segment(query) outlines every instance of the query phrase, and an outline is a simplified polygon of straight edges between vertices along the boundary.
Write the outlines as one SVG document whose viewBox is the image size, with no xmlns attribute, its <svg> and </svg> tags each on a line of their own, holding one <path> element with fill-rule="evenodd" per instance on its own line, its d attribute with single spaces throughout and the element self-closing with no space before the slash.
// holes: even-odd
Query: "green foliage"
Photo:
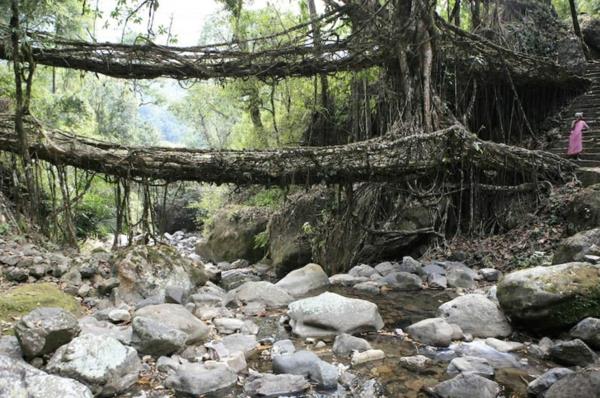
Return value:
<svg viewBox="0 0 600 398">
<path fill-rule="evenodd" d="M 191 208 L 197 209 L 196 221 L 198 225 L 203 225 L 207 227 L 214 214 L 225 205 L 229 191 L 228 187 L 222 186 L 203 186 L 202 191 L 201 200 L 190 205 Z"/>
<path fill-rule="evenodd" d="M 0 236 L 2 236 L 10 232 L 11 228 L 10 224 L 6 223 L 0 223 Z"/>
<path fill-rule="evenodd" d="M 259 233 L 254 237 L 254 248 L 257 249 L 261 249 L 266 248 L 269 242 L 269 236 L 268 229 L 264 231 Z"/>
<path fill-rule="evenodd" d="M 285 198 L 285 192 L 280 188 L 275 187 L 261 190 L 255 194 L 250 197 L 244 204 L 255 207 L 262 207 L 275 208 L 281 205 Z"/>
</svg>

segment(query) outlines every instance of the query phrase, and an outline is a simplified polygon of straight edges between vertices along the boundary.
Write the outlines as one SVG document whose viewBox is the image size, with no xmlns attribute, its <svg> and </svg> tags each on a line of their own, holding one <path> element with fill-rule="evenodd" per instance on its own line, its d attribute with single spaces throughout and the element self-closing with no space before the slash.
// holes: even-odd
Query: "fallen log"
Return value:
<svg viewBox="0 0 600 398">
<path fill-rule="evenodd" d="M 129 147 L 93 140 L 56 130 L 45 130 L 36 120 L 28 119 L 25 124 L 29 137 L 29 150 L 31 158 L 126 178 L 143 178 L 168 181 L 197 181 L 221 184 L 230 183 L 241 185 L 254 184 L 269 185 L 370 182 L 399 182 L 409 178 L 430 175 L 441 170 L 449 170 L 451 166 L 474 165 L 483 171 L 498 172 L 504 171 L 523 175 L 526 181 L 538 179 L 556 181 L 561 179 L 565 173 L 574 170 L 574 164 L 555 155 L 481 140 L 459 125 L 432 133 L 393 138 L 394 136 L 338 146 L 289 148 L 258 150 L 199 150 L 159 147 Z M 0 151 L 18 153 L 19 147 L 12 115 L 0 115 Z"/>
</svg>

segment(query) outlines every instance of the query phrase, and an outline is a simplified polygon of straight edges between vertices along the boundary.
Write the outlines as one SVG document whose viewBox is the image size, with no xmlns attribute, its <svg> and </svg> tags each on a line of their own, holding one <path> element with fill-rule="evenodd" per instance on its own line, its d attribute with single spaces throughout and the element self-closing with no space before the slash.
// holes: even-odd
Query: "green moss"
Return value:
<svg viewBox="0 0 600 398">
<path fill-rule="evenodd" d="M 18 286 L 1 295 L 0 298 L 0 321 L 11 322 L 39 307 L 57 307 L 62 308 L 72 313 L 77 316 L 81 314 L 82 308 L 75 298 L 61 291 L 56 285 L 48 283 L 42 284 L 27 284 Z"/>
</svg>

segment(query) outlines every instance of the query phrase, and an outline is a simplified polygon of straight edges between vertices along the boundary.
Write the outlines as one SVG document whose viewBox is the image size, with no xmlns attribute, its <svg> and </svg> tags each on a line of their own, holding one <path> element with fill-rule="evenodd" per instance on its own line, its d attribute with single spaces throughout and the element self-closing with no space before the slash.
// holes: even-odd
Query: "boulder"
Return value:
<svg viewBox="0 0 600 398">
<path fill-rule="evenodd" d="M 494 377 L 494 369 L 490 365 L 486 359 L 477 357 L 469 356 L 463 356 L 465 357 L 454 358 L 450 363 L 447 370 L 448 374 L 453 376 L 462 373 L 471 373 L 476 374 L 483 377 L 490 378 Z"/>
<path fill-rule="evenodd" d="M 431 359 L 423 355 L 416 355 L 414 356 L 403 357 L 399 358 L 399 362 L 400 366 L 413 371 L 421 371 L 427 369 L 433 362 Z"/>
<path fill-rule="evenodd" d="M 23 353 L 26 358 L 32 358 L 54 352 L 58 348 L 72 340 L 80 331 L 80 327 L 77 320 L 71 313 L 59 308 L 39 308 L 34 310 L 22 318 L 15 326 L 15 333 L 21 346 Z"/>
<path fill-rule="evenodd" d="M 18 359 L 23 359 L 23 353 L 20 346 L 18 339 L 14 336 L 0 336 L 0 355 L 7 356 L 11 358 Z"/>
<path fill-rule="evenodd" d="M 433 289 L 444 289 L 448 287 L 448 283 L 447 278 L 443 275 L 438 274 L 434 273 L 431 273 L 427 275 L 427 282 L 429 287 Z"/>
<path fill-rule="evenodd" d="M 502 275 L 502 272 L 494 268 L 483 268 L 479 270 L 479 272 L 485 281 L 491 282 L 495 282 L 499 281 Z"/>
<path fill-rule="evenodd" d="M 361 264 L 354 267 L 348 271 L 348 274 L 355 277 L 361 277 L 370 278 L 372 275 L 377 274 L 377 271 L 372 267 L 366 264 Z"/>
<path fill-rule="evenodd" d="M 595 228 L 600 225 L 600 184 L 596 184 L 585 188 L 575 193 L 571 200 L 567 205 L 564 213 L 567 229 L 570 233 L 574 233 Z"/>
<path fill-rule="evenodd" d="M 547 371 L 528 384 L 527 390 L 528 394 L 532 395 L 536 397 L 543 397 L 546 391 L 555 383 L 560 379 L 570 374 L 574 373 L 574 371 L 570 369 L 566 368 L 554 368 Z"/>
<path fill-rule="evenodd" d="M 440 398 L 496 398 L 500 392 L 500 388 L 497 383 L 481 376 L 471 373 L 462 373 L 451 379 L 440 383 L 432 388 L 433 395 Z"/>
<path fill-rule="evenodd" d="M 516 356 L 509 353 L 501 352 L 491 347 L 481 340 L 475 340 L 472 342 L 463 342 L 456 344 L 452 344 L 450 347 L 457 355 L 477 357 L 485 359 L 494 369 L 507 368 L 519 368 L 521 365 Z"/>
<path fill-rule="evenodd" d="M 178 287 L 186 291 L 190 291 L 195 288 L 204 285 L 208 278 L 202 265 L 182 256 L 172 247 L 166 245 L 148 246 L 141 244 L 118 250 L 113 257 L 113 268 L 119 283 L 119 294 L 122 299 L 131 304 L 137 303 L 141 300 L 154 296 L 160 296 L 165 297 L 165 290 L 169 287 Z"/>
<path fill-rule="evenodd" d="M 256 274 L 252 268 L 243 268 L 239 269 L 234 269 L 222 272 L 220 284 L 225 290 L 229 291 L 234 289 L 242 285 L 247 282 L 255 282 L 260 281 L 261 278 Z"/>
<path fill-rule="evenodd" d="M 591 370 L 584 370 L 564 376 L 554 383 L 546 392 L 544 398 L 558 398 L 573 397 L 600 398 L 600 370 L 589 369 Z"/>
<path fill-rule="evenodd" d="M 366 340 L 344 333 L 337 336 L 334 341 L 333 348 L 333 352 L 338 356 L 343 357 L 347 357 L 351 355 L 354 351 L 360 352 L 370 350 L 372 347 Z"/>
<path fill-rule="evenodd" d="M 550 357 L 558 363 L 569 366 L 583 366 L 591 364 L 597 359 L 597 355 L 582 341 L 578 339 L 568 341 L 561 341 L 554 344 L 550 350 Z"/>
<path fill-rule="evenodd" d="M 441 305 L 438 309 L 438 314 L 450 323 L 458 325 L 464 333 L 468 333 L 475 337 L 505 337 L 511 334 L 512 330 L 505 316 L 495 303 L 482 294 L 468 294 L 461 296 Z"/>
<path fill-rule="evenodd" d="M 451 325 L 442 318 L 431 318 L 420 321 L 409 326 L 406 330 L 411 337 L 423 344 L 439 347 L 447 347 L 451 343 L 454 331 Z"/>
<path fill-rule="evenodd" d="M 385 355 L 384 351 L 376 349 L 371 349 L 369 350 L 360 352 L 356 351 L 352 354 L 351 358 L 351 362 L 352 366 L 355 366 L 369 362 L 385 359 Z"/>
<path fill-rule="evenodd" d="M 587 16 L 580 16 L 581 29 L 584 41 L 596 56 L 596 58 L 600 57 L 600 19 Z"/>
<path fill-rule="evenodd" d="M 586 263 L 567 263 L 553 266 L 541 266 L 514 272 L 506 275 L 498 285 L 497 295 L 501 307 L 511 320 L 531 330 L 538 331 L 552 331 L 561 330 L 572 326 L 586 317 L 600 317 L 600 267 Z"/>
<path fill-rule="evenodd" d="M 288 304 L 288 313 L 293 333 L 303 337 L 314 337 L 331 336 L 343 333 L 350 334 L 369 331 L 377 331 L 383 328 L 384 324 L 376 305 L 365 300 L 353 299 L 329 292 L 325 292 L 318 296 L 302 299 Z"/>
<path fill-rule="evenodd" d="M 302 192 L 294 195 L 277 211 L 272 215 L 268 225 L 269 240 L 268 245 L 268 250 L 272 265 L 278 277 L 282 277 L 289 272 L 313 261 L 312 254 L 311 236 L 309 232 L 310 226 L 317 225 L 322 216 L 322 211 L 328 204 L 331 197 L 327 189 L 316 187 L 306 193 Z"/>
<path fill-rule="evenodd" d="M 202 363 L 184 363 L 176 367 L 172 374 L 168 376 L 165 382 L 165 386 L 176 391 L 177 394 L 184 394 L 197 396 L 214 393 L 233 387 L 237 382 L 237 375 L 235 371 L 226 364 L 212 361 Z"/>
<path fill-rule="evenodd" d="M 571 329 L 570 334 L 572 337 L 581 339 L 592 347 L 596 349 L 600 349 L 600 319 L 596 318 L 588 317 L 581 321 Z"/>
<path fill-rule="evenodd" d="M 312 263 L 299 269 L 292 271 L 274 285 L 286 291 L 291 295 L 295 297 L 305 296 L 308 292 L 329 287 L 329 280 L 327 275 L 323 270 L 320 265 Z"/>
<path fill-rule="evenodd" d="M 256 351 L 258 347 L 258 343 L 255 335 L 232 334 L 224 337 L 220 341 L 228 352 L 229 353 L 239 352 L 243 352 L 246 357 L 247 358 L 251 357 Z"/>
<path fill-rule="evenodd" d="M 281 374 L 277 375 L 269 374 L 261 374 L 250 378 L 249 378 L 244 387 L 244 392 L 251 397 L 271 398 L 275 398 L 287 396 L 302 396 L 304 392 L 310 388 L 310 385 L 304 376 L 299 375 Z"/>
<path fill-rule="evenodd" d="M 143 307 L 134 313 L 132 343 L 141 353 L 153 355 L 168 355 L 181 349 L 186 345 L 190 345 L 207 340 L 210 328 L 197 318 L 181 305 L 173 304 L 161 304 Z"/>
<path fill-rule="evenodd" d="M 247 282 L 228 293 L 226 301 L 229 303 L 233 302 L 238 305 L 242 305 L 253 302 L 263 303 L 269 308 L 276 308 L 285 306 L 294 300 L 288 292 L 270 282 L 262 281 L 257 282 Z"/>
<path fill-rule="evenodd" d="M 265 255 L 266 251 L 264 246 L 257 245 L 257 236 L 266 230 L 268 221 L 268 211 L 262 208 L 252 207 L 231 206 L 219 210 L 205 226 L 207 232 L 206 238 L 198 242 L 195 252 L 204 259 L 217 263 L 221 261 L 233 262 L 239 259 L 245 259 L 251 262 L 259 261 Z"/>
<path fill-rule="evenodd" d="M 380 281 L 395 290 L 404 291 L 411 291 L 418 290 L 422 289 L 422 281 L 420 277 L 414 274 L 405 272 L 394 272 L 387 273 L 387 275 Z"/>
<path fill-rule="evenodd" d="M 126 345 L 130 345 L 132 337 L 132 327 L 129 325 L 116 325 L 110 322 L 103 320 L 101 321 L 92 316 L 87 316 L 79 320 L 79 324 L 81 329 L 81 335 L 85 334 L 89 334 L 103 336 L 109 336 L 114 338 Z"/>
<path fill-rule="evenodd" d="M 589 230 L 580 232 L 572 236 L 561 241 L 554 253 L 553 260 L 553 264 L 562 264 L 572 262 L 576 262 L 585 261 L 585 255 L 596 255 L 600 254 L 600 228 L 596 228 Z"/>
<path fill-rule="evenodd" d="M 458 262 L 445 262 L 446 268 L 446 275 L 447 282 L 449 287 L 469 289 L 475 288 L 476 284 L 477 273 L 463 264 Z"/>
<path fill-rule="evenodd" d="M 92 398 L 93 395 L 89 388 L 77 381 L 69 378 L 65 378 L 54 375 L 50 375 L 28 364 L 21 360 L 8 357 L 0 354 L 0 397 L 7 397 L 50 398 L 50 397 L 73 398 Z"/>
<path fill-rule="evenodd" d="M 484 340 L 486 344 L 500 352 L 512 352 L 521 350 L 524 346 L 524 344 L 517 342 L 505 341 L 494 338 L 488 338 Z"/>
<path fill-rule="evenodd" d="M 385 276 L 393 272 L 399 271 L 397 267 L 398 265 L 397 263 L 393 263 L 388 261 L 386 261 L 376 265 L 374 269 L 380 274 L 380 275 Z"/>
<path fill-rule="evenodd" d="M 272 361 L 273 372 L 276 374 L 291 374 L 304 376 L 317 383 L 319 387 L 326 389 L 333 389 L 337 388 L 338 372 L 338 368 L 322 360 L 312 352 L 306 351 L 299 351 L 292 354 L 276 356 Z"/>
<path fill-rule="evenodd" d="M 281 340 L 274 342 L 271 351 L 271 358 L 275 357 L 273 356 L 290 354 L 295 353 L 296 349 L 293 342 L 292 341 L 288 339 L 283 339 L 285 340 Z"/>
<path fill-rule="evenodd" d="M 352 286 L 369 281 L 369 278 L 360 276 L 355 276 L 347 274 L 337 274 L 329 277 L 329 282 L 331 285 Z"/>
<path fill-rule="evenodd" d="M 59 348 L 49 361 L 47 368 L 49 372 L 76 379 L 89 387 L 96 396 L 112 396 L 127 390 L 137 381 L 141 367 L 141 362 L 136 352 L 133 348 L 125 346 L 112 337 L 87 334 L 73 339 L 70 343 Z"/>
</svg>

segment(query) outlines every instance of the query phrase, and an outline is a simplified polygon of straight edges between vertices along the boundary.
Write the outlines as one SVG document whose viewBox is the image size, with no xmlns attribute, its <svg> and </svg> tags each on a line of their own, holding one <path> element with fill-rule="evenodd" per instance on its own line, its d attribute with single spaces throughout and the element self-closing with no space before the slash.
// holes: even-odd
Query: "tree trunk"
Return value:
<svg viewBox="0 0 600 398">
<path fill-rule="evenodd" d="M 579 23 L 578 18 L 578 14 L 576 2 L 575 0 L 569 0 L 569 3 L 574 31 L 579 40 L 586 59 L 590 60 L 590 55 L 589 50 L 584 40 Z"/>
</svg>

